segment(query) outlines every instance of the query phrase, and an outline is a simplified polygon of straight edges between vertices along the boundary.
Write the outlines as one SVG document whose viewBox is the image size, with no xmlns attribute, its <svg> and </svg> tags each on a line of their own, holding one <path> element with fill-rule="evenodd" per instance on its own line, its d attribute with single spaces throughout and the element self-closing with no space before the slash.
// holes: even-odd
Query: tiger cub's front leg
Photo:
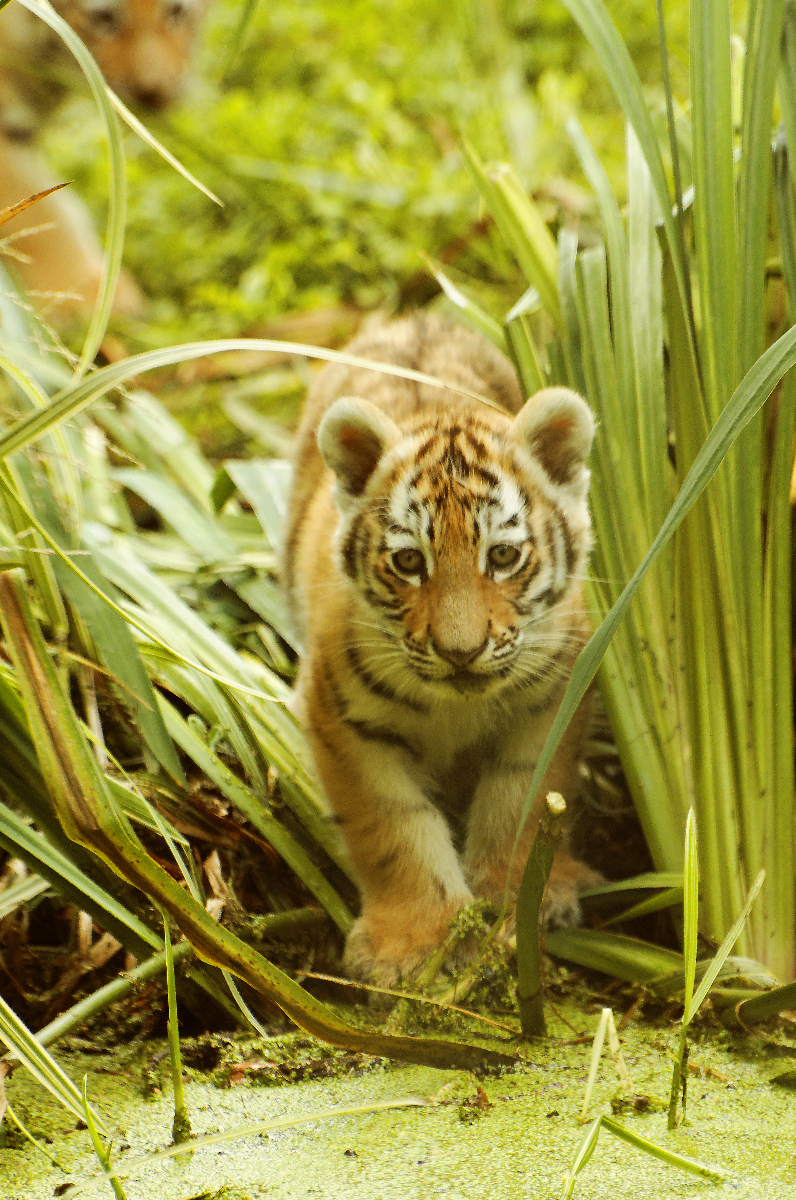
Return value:
<svg viewBox="0 0 796 1200">
<path fill-rule="evenodd" d="M 341 717 L 317 676 L 309 697 L 307 729 L 318 773 L 353 866 L 361 889 L 362 911 L 346 941 L 346 965 L 355 976 L 371 978 L 387 986 L 412 976 L 443 939 L 451 918 L 473 898 L 468 888 L 444 818 L 424 792 L 420 765 L 411 747 L 392 731 Z"/>
<path fill-rule="evenodd" d="M 578 791 L 578 765 L 591 710 L 591 697 L 586 697 L 570 723 L 537 792 L 529 816 L 517 840 L 522 812 L 538 758 L 560 699 L 557 693 L 551 701 L 547 718 L 520 720 L 518 729 L 493 746 L 476 787 L 469 815 L 464 855 L 466 876 L 474 894 L 502 905 L 507 889 L 510 902 L 514 902 L 537 829 L 545 798 L 551 790 L 571 799 Z M 550 873 L 542 907 L 542 919 L 545 925 L 562 926 L 577 924 L 580 919 L 579 892 L 603 882 L 603 876 L 572 856 L 566 838 L 556 853 Z"/>
</svg>

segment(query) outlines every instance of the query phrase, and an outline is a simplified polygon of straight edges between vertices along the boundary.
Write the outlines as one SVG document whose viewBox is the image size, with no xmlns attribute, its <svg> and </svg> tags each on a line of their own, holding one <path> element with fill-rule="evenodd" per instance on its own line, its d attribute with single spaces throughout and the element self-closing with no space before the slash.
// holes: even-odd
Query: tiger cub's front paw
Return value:
<svg viewBox="0 0 796 1200">
<path fill-rule="evenodd" d="M 451 921 L 456 914 L 472 897 L 464 896 L 458 900 L 432 912 L 419 913 L 400 907 L 387 907 L 376 910 L 366 908 L 363 914 L 355 923 L 347 937 L 344 961 L 345 968 L 353 977 L 371 981 L 385 987 L 392 987 L 415 977 L 429 956 L 437 950 L 444 939 Z"/>
<path fill-rule="evenodd" d="M 561 862 L 556 859 L 551 870 L 541 909 L 541 922 L 543 926 L 550 929 L 577 926 L 581 924 L 582 916 L 579 898 L 581 892 L 605 882 L 604 878 L 599 872 L 572 858 L 563 858 Z"/>
</svg>

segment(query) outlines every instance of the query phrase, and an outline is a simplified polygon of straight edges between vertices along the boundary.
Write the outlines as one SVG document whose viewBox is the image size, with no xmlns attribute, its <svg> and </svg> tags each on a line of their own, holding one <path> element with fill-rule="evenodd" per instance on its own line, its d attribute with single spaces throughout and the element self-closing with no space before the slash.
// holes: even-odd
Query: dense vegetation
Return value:
<svg viewBox="0 0 796 1200">
<path fill-rule="evenodd" d="M 461 155 L 459 135 L 465 132 L 484 158 L 509 158 L 545 203 L 546 215 L 578 225 L 593 209 L 563 123 L 575 111 L 620 188 L 624 138 L 621 114 L 604 75 L 562 3 L 484 0 L 455 5 L 439 0 L 307 0 L 301 4 L 257 5 L 238 50 L 230 51 L 241 8 L 232 0 L 219 0 L 211 9 L 206 40 L 193 87 L 184 105 L 150 127 L 226 204 L 220 211 L 129 134 L 130 212 L 126 260 L 154 301 L 146 325 L 126 330 L 132 348 L 255 330 L 290 311 L 350 304 L 366 310 L 426 301 L 433 287 L 417 251 L 439 258 L 484 293 L 488 307 L 502 310 L 519 295 L 520 279 L 510 258 L 479 217 L 478 197 Z M 107 180 L 96 113 L 90 99 L 75 99 L 48 137 L 48 152 L 103 219 Z M 662 103 L 653 9 L 633 0 L 615 13 L 643 76 L 651 79 L 651 102 Z M 668 15 L 676 54 L 684 33 L 686 6 L 679 0 Z"/>
</svg>

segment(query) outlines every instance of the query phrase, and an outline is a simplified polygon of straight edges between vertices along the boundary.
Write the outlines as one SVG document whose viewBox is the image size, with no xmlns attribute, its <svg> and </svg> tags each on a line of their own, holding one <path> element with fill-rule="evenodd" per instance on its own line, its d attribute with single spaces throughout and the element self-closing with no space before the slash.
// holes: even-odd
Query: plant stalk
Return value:
<svg viewBox="0 0 796 1200">
<path fill-rule="evenodd" d="M 523 1037 L 544 1036 L 546 1031 L 543 1003 L 543 986 L 539 927 L 542 901 L 556 848 L 561 838 L 566 807 L 563 797 L 558 793 L 550 792 L 547 797 L 517 898 L 517 929 L 518 975 L 517 994 Z"/>
</svg>

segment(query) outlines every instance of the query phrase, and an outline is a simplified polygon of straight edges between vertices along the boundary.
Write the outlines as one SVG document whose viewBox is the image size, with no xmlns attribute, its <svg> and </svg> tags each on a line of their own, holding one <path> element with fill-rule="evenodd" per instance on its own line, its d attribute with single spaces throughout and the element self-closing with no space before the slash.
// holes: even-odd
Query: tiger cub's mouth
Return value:
<svg viewBox="0 0 796 1200">
<path fill-rule="evenodd" d="M 490 685 L 495 682 L 495 676 L 491 674 L 478 674 L 461 668 L 440 681 L 448 684 L 461 693 L 481 693 L 488 689 Z"/>
</svg>

